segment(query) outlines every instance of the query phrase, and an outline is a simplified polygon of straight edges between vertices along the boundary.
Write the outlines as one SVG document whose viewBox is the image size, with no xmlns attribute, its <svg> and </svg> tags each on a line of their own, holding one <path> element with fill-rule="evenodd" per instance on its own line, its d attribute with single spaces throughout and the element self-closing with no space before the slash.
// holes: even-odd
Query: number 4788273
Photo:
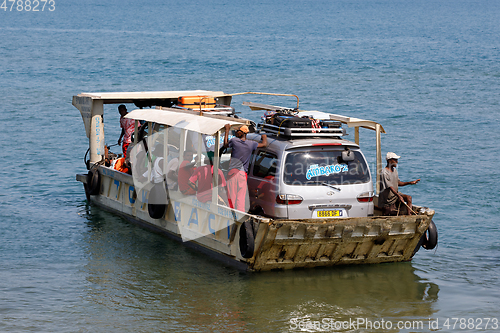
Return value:
<svg viewBox="0 0 500 333">
<path fill-rule="evenodd" d="M 0 10 L 4 9 L 4 12 L 9 11 L 31 11 L 36 12 L 48 10 L 49 11 L 55 11 L 55 0 L 0 0 L 2 2 L 0 6 Z"/>
</svg>

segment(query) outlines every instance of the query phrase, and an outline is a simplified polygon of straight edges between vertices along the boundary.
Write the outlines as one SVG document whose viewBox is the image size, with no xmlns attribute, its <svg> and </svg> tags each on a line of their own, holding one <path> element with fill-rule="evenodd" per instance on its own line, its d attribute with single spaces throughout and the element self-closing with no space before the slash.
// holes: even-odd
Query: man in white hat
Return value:
<svg viewBox="0 0 500 333">
<path fill-rule="evenodd" d="M 413 185 L 418 183 L 420 179 L 408 182 L 403 182 L 399 180 L 397 168 L 399 156 L 393 152 L 388 152 L 386 156 L 387 165 L 383 170 L 380 181 L 381 181 L 381 185 L 378 206 L 382 209 L 383 215 L 393 215 L 399 213 L 404 215 L 405 211 L 408 215 L 412 213 L 412 197 L 398 191 L 399 186 Z"/>
</svg>

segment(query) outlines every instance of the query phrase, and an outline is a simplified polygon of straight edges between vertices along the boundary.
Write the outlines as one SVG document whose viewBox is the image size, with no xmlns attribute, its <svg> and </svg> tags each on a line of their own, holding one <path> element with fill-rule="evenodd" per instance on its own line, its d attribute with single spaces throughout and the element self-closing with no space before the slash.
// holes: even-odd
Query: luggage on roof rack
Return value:
<svg viewBox="0 0 500 333">
<path fill-rule="evenodd" d="M 275 113 L 271 119 L 272 123 L 271 124 L 279 127 L 294 128 L 312 128 L 312 120 L 309 118 L 303 118 L 287 114 L 279 113 Z"/>
<path fill-rule="evenodd" d="M 323 128 L 341 128 L 342 126 L 341 122 L 340 121 L 332 120 L 320 120 L 319 123 L 320 127 Z"/>
<path fill-rule="evenodd" d="M 307 127 L 296 124 L 302 124 L 304 123 L 293 120 L 286 123 L 292 127 L 288 127 L 282 123 L 282 126 L 277 126 L 273 124 L 265 123 L 258 124 L 257 128 L 262 132 L 270 134 L 274 134 L 277 136 L 281 136 L 289 138 L 325 137 L 338 137 L 346 135 L 345 129 L 342 128 L 340 122 L 327 121 L 327 123 L 322 126 L 320 121 L 319 129 L 318 127 L 312 127 L 313 120 L 309 119 L 311 125 Z"/>
<path fill-rule="evenodd" d="M 331 115 L 329 113 L 314 111 L 299 110 L 298 107 L 294 109 L 277 106 L 258 103 L 243 102 L 243 105 L 247 105 L 253 110 L 264 110 L 266 111 L 261 118 L 262 122 L 259 128 L 267 127 L 267 132 L 285 136 L 284 132 L 290 133 L 294 132 L 296 133 L 301 132 L 303 136 L 310 136 L 314 133 L 317 136 L 337 136 L 346 135 L 345 129 L 343 131 L 341 121 L 330 119 Z M 281 127 L 288 128 L 304 129 L 304 131 L 293 130 L 291 131 L 285 130 L 281 131 Z M 277 125 L 277 128 L 272 127 Z M 323 132 L 321 135 L 317 134 Z M 316 130 L 315 128 L 321 129 Z M 341 131 L 335 130 L 340 129 Z"/>
<path fill-rule="evenodd" d="M 290 138 L 321 137 L 338 137 L 346 135 L 346 131 L 343 129 L 340 121 L 325 119 L 316 119 L 308 114 L 301 117 L 299 111 L 291 110 L 269 111 L 268 109 L 262 118 L 262 122 L 256 127 L 261 131 L 278 136 L 282 136 Z"/>
</svg>

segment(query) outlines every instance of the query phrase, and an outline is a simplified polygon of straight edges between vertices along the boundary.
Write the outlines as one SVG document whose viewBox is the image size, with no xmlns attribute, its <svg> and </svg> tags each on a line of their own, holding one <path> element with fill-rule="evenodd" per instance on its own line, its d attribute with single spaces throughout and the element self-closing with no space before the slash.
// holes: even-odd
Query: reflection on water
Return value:
<svg viewBox="0 0 500 333">
<path fill-rule="evenodd" d="M 90 306 L 100 310 L 94 317 L 97 327 L 108 330 L 130 327 L 130 331 L 139 330 L 225 331 L 289 331 L 293 320 L 320 321 L 325 318 L 344 320 L 360 318 L 392 320 L 426 320 L 435 314 L 434 303 L 438 298 L 439 286 L 421 279 L 417 276 L 411 263 L 384 264 L 256 273 L 241 272 L 186 247 L 179 243 L 136 227 L 92 205 L 87 212 L 88 232 L 86 242 L 87 261 L 83 269 L 88 285 L 84 297 Z"/>
<path fill-rule="evenodd" d="M 283 326 L 290 327 L 290 322 L 311 321 L 321 321 L 328 318 L 337 321 L 346 321 L 364 318 L 371 320 L 383 319 L 392 321 L 421 319 L 427 321 L 434 313 L 433 304 L 438 298 L 439 286 L 419 279 L 410 263 L 398 263 L 360 266 L 347 266 L 323 269 L 267 273 L 252 277 L 248 287 L 254 300 L 267 299 L 265 303 L 267 310 L 261 308 L 258 315 L 273 313 L 272 309 L 281 309 L 279 319 Z"/>
</svg>

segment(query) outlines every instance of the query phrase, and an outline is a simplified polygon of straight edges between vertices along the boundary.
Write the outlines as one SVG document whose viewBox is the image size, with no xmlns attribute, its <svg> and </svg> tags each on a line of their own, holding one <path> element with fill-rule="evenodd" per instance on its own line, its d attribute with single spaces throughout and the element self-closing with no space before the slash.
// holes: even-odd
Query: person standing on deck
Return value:
<svg viewBox="0 0 500 333">
<path fill-rule="evenodd" d="M 412 197 L 398 191 L 399 186 L 413 185 L 418 183 L 420 179 L 408 182 L 403 182 L 399 180 L 397 168 L 399 156 L 392 152 L 388 152 L 386 156 L 387 165 L 383 170 L 380 181 L 381 181 L 381 185 L 378 205 L 382 210 L 383 215 L 394 215 L 400 211 L 401 205 L 405 208 L 409 208 L 410 210 L 406 209 L 408 215 L 412 214 Z M 406 207 L 405 202 L 409 206 Z M 405 209 L 402 209 L 403 213 Z"/>
<path fill-rule="evenodd" d="M 262 136 L 262 142 L 258 143 L 254 141 L 245 139 L 249 129 L 245 124 L 236 130 L 235 137 L 228 141 L 229 132 L 231 125 L 226 123 L 225 127 L 224 147 L 231 147 L 232 149 L 227 180 L 228 196 L 229 206 L 240 211 L 246 212 L 249 206 L 247 182 L 247 175 L 252 152 L 258 148 L 267 146 L 267 137 L 264 133 Z"/>
<path fill-rule="evenodd" d="M 131 136 L 135 129 L 135 120 L 126 118 L 123 117 L 127 114 L 127 110 L 126 106 L 122 104 L 118 106 L 118 110 L 120 114 L 120 126 L 122 129 L 118 142 L 119 146 L 122 142 L 123 137 L 123 146 L 122 144 L 123 157 L 126 158 L 127 156 L 127 149 L 131 142 Z"/>
</svg>

